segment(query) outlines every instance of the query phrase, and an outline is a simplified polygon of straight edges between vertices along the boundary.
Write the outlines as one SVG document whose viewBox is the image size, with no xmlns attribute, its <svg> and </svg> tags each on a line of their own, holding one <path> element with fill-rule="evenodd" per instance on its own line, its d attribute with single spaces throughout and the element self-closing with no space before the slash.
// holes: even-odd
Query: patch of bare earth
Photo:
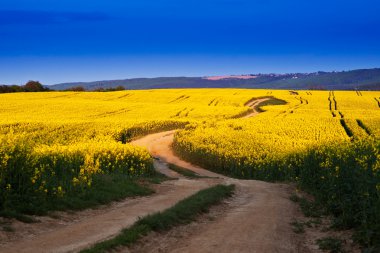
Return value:
<svg viewBox="0 0 380 253">
<path fill-rule="evenodd" d="M 254 100 L 250 102 L 247 104 L 245 105 L 252 108 L 253 110 L 253 112 L 246 115 L 241 118 L 248 118 L 253 117 L 260 113 L 257 109 L 260 105 L 262 103 L 271 99 L 267 98 L 262 98 L 260 99 Z"/>
</svg>

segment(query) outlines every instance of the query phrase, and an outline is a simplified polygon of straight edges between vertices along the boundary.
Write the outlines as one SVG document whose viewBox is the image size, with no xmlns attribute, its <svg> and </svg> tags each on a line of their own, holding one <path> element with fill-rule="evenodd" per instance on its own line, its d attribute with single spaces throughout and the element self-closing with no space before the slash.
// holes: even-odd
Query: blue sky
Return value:
<svg viewBox="0 0 380 253">
<path fill-rule="evenodd" d="M 178 76 L 196 76 L 230 74 L 281 72 L 305 72 L 321 70 L 346 70 L 360 68 L 380 67 L 380 2 L 376 0 L 349 1 L 333 0 L 306 1 L 302 0 L 283 1 L 277 0 L 189 0 L 185 1 L 175 0 L 115 0 L 109 1 L 89 0 L 0 0 L 0 84 L 21 84 L 29 80 L 38 80 L 45 84 L 51 84 L 70 81 L 84 81 L 117 79 L 135 77 Z"/>
</svg>

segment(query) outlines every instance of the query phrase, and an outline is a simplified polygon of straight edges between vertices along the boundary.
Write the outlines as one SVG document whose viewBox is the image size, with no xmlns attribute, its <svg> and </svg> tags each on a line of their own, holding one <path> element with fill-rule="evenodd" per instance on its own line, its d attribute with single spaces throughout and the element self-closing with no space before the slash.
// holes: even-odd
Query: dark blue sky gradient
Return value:
<svg viewBox="0 0 380 253">
<path fill-rule="evenodd" d="M 47 84 L 70 81 L 84 81 L 140 77 L 167 76 L 194 76 L 267 72 L 305 72 L 321 70 L 344 70 L 362 68 L 380 67 L 380 2 L 376 0 L 346 1 L 315 1 L 295 0 L 291 1 L 269 0 L 195 0 L 191 1 L 165 0 L 112 1 L 86 0 L 79 1 L 69 0 L 0 0 L 0 83 L 10 84 L 14 83 L 21 84 L 30 79 L 35 79 Z"/>
</svg>

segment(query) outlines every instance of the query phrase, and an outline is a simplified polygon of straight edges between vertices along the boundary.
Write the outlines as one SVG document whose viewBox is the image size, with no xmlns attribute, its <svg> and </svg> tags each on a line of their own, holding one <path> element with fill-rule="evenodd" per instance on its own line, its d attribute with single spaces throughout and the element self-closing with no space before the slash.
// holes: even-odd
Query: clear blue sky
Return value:
<svg viewBox="0 0 380 253">
<path fill-rule="evenodd" d="M 346 70 L 360 68 L 380 67 L 380 2 L 376 0 L 351 1 L 347 0 L 288 0 L 189 0 L 185 1 L 175 0 L 80 0 L 0 0 L 0 84 L 21 84 L 29 80 L 38 80 L 45 84 L 51 84 L 69 81 L 85 81 L 115 79 L 136 77 L 173 76 L 199 76 L 208 75 L 281 72 L 305 72 L 321 70 Z"/>
</svg>

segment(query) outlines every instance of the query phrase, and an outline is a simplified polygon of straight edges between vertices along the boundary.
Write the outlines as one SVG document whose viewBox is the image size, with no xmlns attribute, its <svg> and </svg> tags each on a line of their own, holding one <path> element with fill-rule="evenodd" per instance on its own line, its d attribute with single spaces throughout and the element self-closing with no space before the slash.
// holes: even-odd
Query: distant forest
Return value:
<svg viewBox="0 0 380 253">
<path fill-rule="evenodd" d="M 50 89 L 46 86 L 42 85 L 39 81 L 29 81 L 24 85 L 0 85 L 0 93 L 5 93 L 26 92 L 36 92 L 55 91 L 51 89 Z M 105 92 L 112 91 L 117 91 L 124 90 L 126 89 L 122 86 L 118 86 L 116 87 L 106 88 L 102 88 L 102 87 L 92 90 L 93 91 Z M 82 86 L 73 86 L 62 91 L 78 91 L 76 92 L 85 91 L 87 90 Z"/>
<path fill-rule="evenodd" d="M 22 86 L 16 85 L 0 85 L 0 93 L 5 93 L 24 92 L 39 92 L 50 91 L 50 89 L 46 87 L 45 87 L 38 81 L 29 81 L 24 85 L 20 85 Z"/>
<path fill-rule="evenodd" d="M 102 92 L 123 90 L 126 89 L 133 90 L 156 89 L 191 88 L 236 88 L 259 89 L 278 89 L 303 90 L 380 90 L 380 68 L 364 69 L 336 72 L 293 73 L 281 74 L 256 74 L 232 76 L 225 78 L 191 77 L 168 77 L 146 78 L 136 78 L 120 80 L 112 80 L 89 82 L 80 82 L 64 83 L 47 86 L 43 85 L 37 81 L 30 81 L 23 86 L 13 85 L 0 85 L 0 93 L 17 92 L 37 92 L 53 90 L 60 91 L 97 91 Z"/>
<path fill-rule="evenodd" d="M 83 82 L 63 83 L 49 86 L 50 89 L 59 90 L 66 90 L 75 87 L 81 87 L 86 90 L 103 90 L 114 89 L 117 87 L 133 90 L 154 89 L 177 88 L 243 88 L 266 89 L 281 89 L 304 90 L 380 90 L 380 67 L 373 69 L 364 69 L 335 72 L 326 72 L 302 73 L 272 74 L 253 74 L 247 75 L 255 78 L 244 79 L 237 76 L 230 76 L 224 79 L 212 79 L 205 77 L 169 77 L 147 78 L 136 78 L 120 80 L 112 80 L 89 82 Z"/>
</svg>

